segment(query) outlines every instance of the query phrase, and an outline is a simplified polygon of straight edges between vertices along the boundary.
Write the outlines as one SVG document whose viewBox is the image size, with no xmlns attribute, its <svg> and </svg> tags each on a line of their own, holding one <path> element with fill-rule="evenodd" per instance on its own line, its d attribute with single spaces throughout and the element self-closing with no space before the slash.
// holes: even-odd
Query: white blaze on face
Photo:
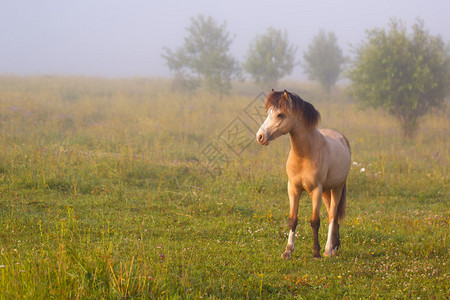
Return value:
<svg viewBox="0 0 450 300">
<path fill-rule="evenodd" d="M 269 141 L 270 143 L 270 138 L 268 135 L 268 133 L 267 128 L 270 127 L 272 117 L 273 113 L 273 109 L 271 107 L 268 111 L 268 115 L 266 119 L 260 127 L 256 135 L 256 138 L 258 142 L 264 145 L 268 145 Z"/>
<path fill-rule="evenodd" d="M 274 112 L 273 108 L 270 108 L 268 111 L 268 115 L 264 123 L 262 124 L 266 127 L 264 128 L 272 127 L 273 125 L 274 116 Z"/>
<path fill-rule="evenodd" d="M 267 130 L 267 128 L 271 122 L 272 117 L 273 113 L 273 108 L 269 108 L 268 113 L 268 115 L 266 119 L 261 126 L 259 130 L 259 131 L 263 131 L 263 132 L 266 136 Z"/>
</svg>

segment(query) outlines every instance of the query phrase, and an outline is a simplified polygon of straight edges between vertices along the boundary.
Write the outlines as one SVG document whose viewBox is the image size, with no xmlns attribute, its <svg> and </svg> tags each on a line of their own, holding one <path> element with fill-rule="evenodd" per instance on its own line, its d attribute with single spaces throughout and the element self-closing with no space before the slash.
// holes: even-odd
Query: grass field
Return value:
<svg viewBox="0 0 450 300">
<path fill-rule="evenodd" d="M 450 299 L 449 227 L 450 223 L 449 133 L 450 121 L 448 111 L 437 111 L 425 118 L 414 141 L 402 139 L 401 130 L 390 116 L 378 111 L 360 111 L 342 90 L 336 88 L 331 95 L 323 95 L 313 84 L 285 83 L 287 87 L 315 105 L 322 115 L 321 127 L 337 128 L 349 138 L 352 148 L 352 166 L 348 182 L 348 210 L 345 222 L 341 227 L 341 249 L 336 257 L 319 260 L 312 260 L 312 234 L 309 223 L 311 204 L 309 197 L 303 196 L 300 206 L 296 249 L 290 262 L 280 258 L 286 244 L 288 229 L 287 219 L 288 205 L 284 164 L 289 150 L 289 138 L 283 137 L 264 148 L 255 143 L 246 144 L 237 155 L 231 148 L 223 151 L 227 159 L 215 177 L 206 172 L 202 160 L 203 150 L 217 140 L 236 118 L 248 127 L 251 140 L 259 125 L 246 119 L 245 109 L 261 91 L 253 87 L 239 84 L 229 99 L 221 101 L 206 94 L 186 95 L 170 92 L 170 81 L 154 79 L 113 80 L 69 77 L 0 78 L 0 299 L 88 298 L 92 299 L 213 298 L 382 299 Z M 326 239 L 326 214 L 323 206 L 320 239 L 323 252 Z"/>
</svg>

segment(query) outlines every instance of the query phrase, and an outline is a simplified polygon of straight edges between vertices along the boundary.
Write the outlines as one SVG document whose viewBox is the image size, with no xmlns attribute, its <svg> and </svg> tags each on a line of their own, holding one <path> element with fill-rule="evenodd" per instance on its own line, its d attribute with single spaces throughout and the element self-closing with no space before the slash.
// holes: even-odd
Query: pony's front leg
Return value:
<svg viewBox="0 0 450 300">
<path fill-rule="evenodd" d="M 289 226 L 290 230 L 287 244 L 286 249 L 281 256 L 283 259 L 287 260 L 291 259 L 291 256 L 294 249 L 295 232 L 297 224 L 298 218 L 298 213 L 299 199 L 303 190 L 297 187 L 289 181 L 288 184 L 288 192 L 290 204 L 289 221 Z"/>
</svg>

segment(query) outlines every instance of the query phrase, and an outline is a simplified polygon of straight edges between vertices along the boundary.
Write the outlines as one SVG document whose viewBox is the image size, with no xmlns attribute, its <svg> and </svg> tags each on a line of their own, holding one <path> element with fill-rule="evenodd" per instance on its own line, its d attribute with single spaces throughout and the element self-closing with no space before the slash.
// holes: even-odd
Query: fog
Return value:
<svg viewBox="0 0 450 300">
<path fill-rule="evenodd" d="M 0 74 L 15 75 L 73 75 L 115 77 L 166 77 L 171 75 L 161 55 L 163 46 L 173 49 L 182 45 L 191 18 L 201 14 L 212 17 L 220 24 L 226 21 L 228 31 L 235 37 L 230 51 L 240 61 L 244 60 L 249 44 L 257 34 L 263 34 L 269 26 L 288 31 L 288 40 L 298 47 L 296 58 L 301 61 L 307 46 L 320 29 L 334 32 L 345 55 L 350 56 L 352 47 L 361 43 L 365 36 L 365 30 L 386 26 L 391 16 L 403 20 L 410 27 L 418 16 L 425 21 L 425 28 L 435 35 L 441 35 L 446 42 L 450 41 L 450 0 L 395 0 L 287 1 L 252 1 L 238 0 L 216 1 L 199 0 L 179 1 L 160 1 L 138 0 L 127 1 L 105 0 L 36 1 L 16 0 L 0 0 Z M 296 66 L 291 78 L 304 78 L 302 67 Z"/>
</svg>

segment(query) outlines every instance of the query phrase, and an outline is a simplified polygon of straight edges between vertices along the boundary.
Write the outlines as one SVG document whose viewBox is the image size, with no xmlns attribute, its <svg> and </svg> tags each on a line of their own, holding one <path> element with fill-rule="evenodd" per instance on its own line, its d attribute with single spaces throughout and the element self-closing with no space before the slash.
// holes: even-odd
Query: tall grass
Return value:
<svg viewBox="0 0 450 300">
<path fill-rule="evenodd" d="M 394 119 L 380 111 L 360 111 L 339 87 L 327 96 L 313 85 L 302 83 L 284 83 L 287 87 L 313 103 L 322 115 L 321 127 L 337 128 L 349 138 L 352 148 L 352 167 L 349 178 L 348 211 L 345 223 L 341 228 L 341 250 L 336 258 L 312 261 L 312 236 L 308 221 L 311 211 L 310 198 L 303 196 L 300 206 L 296 249 L 290 262 L 280 260 L 286 242 L 288 202 L 284 166 L 289 148 L 288 138 L 282 137 L 267 148 L 252 144 L 240 155 L 228 153 L 231 160 L 219 176 L 212 178 L 201 166 L 201 151 L 260 93 L 253 86 L 238 85 L 233 96 L 222 101 L 201 92 L 192 96 L 170 92 L 170 82 L 162 79 L 109 80 L 92 78 L 34 77 L 27 78 L 1 77 L 0 83 L 0 295 L 2 299 L 29 298 L 291 298 L 449 298 L 448 236 L 450 219 L 449 198 L 449 117 L 447 112 L 436 112 L 425 118 L 415 141 L 404 140 Z M 326 213 L 322 210 L 321 244 L 323 248 L 326 238 Z"/>
</svg>

